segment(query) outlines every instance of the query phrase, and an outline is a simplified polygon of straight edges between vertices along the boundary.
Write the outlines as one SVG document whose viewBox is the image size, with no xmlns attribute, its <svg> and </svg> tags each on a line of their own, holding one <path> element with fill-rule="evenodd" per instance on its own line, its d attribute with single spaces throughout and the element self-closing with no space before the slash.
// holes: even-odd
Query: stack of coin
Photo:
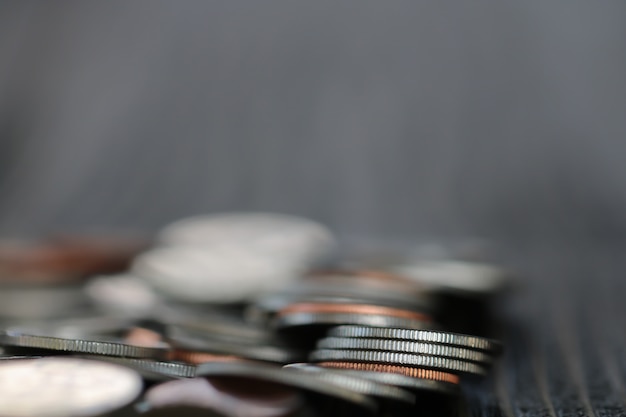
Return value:
<svg viewBox="0 0 626 417">
<path fill-rule="evenodd" d="M 312 348 L 317 339 L 323 336 L 328 328 L 343 324 L 349 324 L 384 327 L 400 327 L 420 329 L 429 328 L 433 325 L 431 312 L 433 306 L 418 287 L 398 276 L 377 271 L 350 271 L 334 270 L 312 274 L 302 281 L 273 296 L 262 298 L 248 310 L 248 317 L 258 322 L 265 323 L 293 343 L 305 348 Z"/>
<path fill-rule="evenodd" d="M 451 393 L 455 392 L 462 376 L 485 376 L 502 348 L 498 342 L 484 338 L 441 331 L 400 328 L 387 328 L 345 325 L 332 328 L 326 337 L 318 341 L 316 349 L 310 354 L 310 360 L 317 367 L 347 371 L 353 374 L 413 390 L 427 390 Z"/>
</svg>

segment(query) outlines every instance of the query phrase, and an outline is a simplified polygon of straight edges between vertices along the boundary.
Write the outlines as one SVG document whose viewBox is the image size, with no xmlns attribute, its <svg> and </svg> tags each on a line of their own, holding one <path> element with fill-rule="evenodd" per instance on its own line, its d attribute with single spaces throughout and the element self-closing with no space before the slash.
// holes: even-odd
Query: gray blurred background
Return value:
<svg viewBox="0 0 626 417">
<path fill-rule="evenodd" d="M 18 235 L 114 228 L 150 231 L 183 215 L 222 210 L 268 210 L 309 216 L 350 235 L 478 235 L 502 239 L 611 239 L 624 237 L 626 227 L 626 1 L 360 1 L 19 1 L 0 1 L 0 233 Z"/>
</svg>

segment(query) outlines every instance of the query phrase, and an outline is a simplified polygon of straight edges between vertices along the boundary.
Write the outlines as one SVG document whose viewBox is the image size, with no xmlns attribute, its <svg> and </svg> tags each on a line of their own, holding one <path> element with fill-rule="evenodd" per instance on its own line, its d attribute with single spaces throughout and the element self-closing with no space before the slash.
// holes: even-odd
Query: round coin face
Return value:
<svg viewBox="0 0 626 417">
<path fill-rule="evenodd" d="M 15 417 L 37 417 L 42 416 L 57 417 L 92 416 L 101 415 L 123 407 L 135 399 L 142 391 L 142 381 L 137 373 L 129 369 L 118 365 L 81 359 L 56 357 L 52 358 L 13 360 L 0 362 L 0 415 Z"/>
<path fill-rule="evenodd" d="M 304 266 L 284 258 L 270 257 L 263 253 L 232 245 L 215 244 L 211 246 L 197 247 L 166 247 L 156 248 L 137 257 L 132 268 L 133 273 L 149 284 L 160 293 L 177 300 L 188 302 L 203 302 L 224 303 L 239 302 L 253 298 L 259 294 L 274 290 L 296 279 L 302 274 Z"/>
<path fill-rule="evenodd" d="M 164 228 L 158 238 L 163 243 L 177 245 L 202 245 L 215 242 L 219 243 L 226 242 L 244 243 L 255 246 L 262 250 L 269 252 L 290 254 L 299 251 L 310 253 L 326 249 L 328 245 L 334 246 L 334 238 L 332 234 L 327 228 L 320 224 L 305 218 L 277 213 L 255 212 L 230 212 L 196 216 L 180 220 Z"/>
</svg>

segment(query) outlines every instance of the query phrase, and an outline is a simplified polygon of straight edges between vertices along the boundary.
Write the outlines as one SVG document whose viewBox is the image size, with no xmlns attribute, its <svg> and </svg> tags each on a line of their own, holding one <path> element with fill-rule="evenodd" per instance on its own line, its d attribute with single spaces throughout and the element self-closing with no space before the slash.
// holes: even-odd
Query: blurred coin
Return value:
<svg viewBox="0 0 626 417">
<path fill-rule="evenodd" d="M 127 368 L 113 364 L 81 359 L 56 357 L 54 358 L 13 360 L 0 362 L 0 415 L 15 417 L 35 417 L 46 416 L 50 417 L 99 416 L 126 406 L 138 396 L 142 389 L 142 381 L 137 373 Z"/>
<path fill-rule="evenodd" d="M 487 373 L 485 368 L 477 364 L 464 361 L 432 356 L 392 352 L 348 350 L 339 350 L 319 349 L 314 351 L 310 355 L 310 360 L 314 362 L 330 362 L 334 361 L 349 362 L 382 363 L 386 364 L 401 365 L 436 369 L 450 372 L 454 372 L 484 376 Z"/>
<path fill-rule="evenodd" d="M 502 345 L 498 342 L 494 340 L 475 336 L 439 331 L 429 330 L 421 330 L 401 328 L 377 328 L 361 326 L 339 326 L 329 330 L 328 336 L 333 337 L 368 338 L 394 339 L 414 341 L 452 345 L 470 349 L 481 350 L 496 354 L 502 352 Z"/>
<path fill-rule="evenodd" d="M 337 400 L 345 401 L 371 411 L 375 411 L 377 407 L 375 402 L 367 396 L 348 388 L 322 380 L 313 375 L 302 372 L 298 372 L 270 365 L 255 363 L 210 363 L 198 365 L 196 375 L 209 377 L 213 382 L 217 378 L 227 378 L 234 382 L 242 383 L 244 381 L 258 381 L 254 385 L 269 383 L 274 383 L 304 391 L 319 394 Z"/>
<path fill-rule="evenodd" d="M 73 339 L 46 336 L 26 333 L 18 330 L 8 330 L 0 333 L 0 344 L 8 346 L 80 353 L 114 356 L 143 358 L 158 359 L 166 358 L 168 354 L 168 345 L 163 345 L 160 347 L 147 347 L 137 346 L 109 341 L 97 340 Z"/>
<path fill-rule="evenodd" d="M 139 408 L 148 411 L 171 408 L 181 406 L 190 406 L 220 412 L 227 416 L 268 417 L 284 417 L 291 415 L 301 407 L 302 401 L 297 391 L 286 387 L 270 383 L 252 384 L 248 381 L 238 381 L 238 384 L 230 384 L 226 381 L 201 378 L 190 379 L 167 382 L 153 387 L 146 392 L 144 401 Z"/>
<path fill-rule="evenodd" d="M 84 287 L 84 291 L 91 301 L 101 310 L 111 314 L 139 316 L 145 315 L 152 311 L 161 301 L 155 292 L 141 279 L 129 274 L 97 276 L 90 280 Z"/>
<path fill-rule="evenodd" d="M 181 349 L 173 349 L 169 356 L 172 360 L 184 362 L 184 363 L 197 365 L 210 362 L 236 362 L 247 361 L 244 358 L 229 354 L 219 354 L 200 351 L 196 351 Z"/>
<path fill-rule="evenodd" d="M 126 268 L 131 258 L 139 252 L 145 246 L 144 242 L 122 238 L 115 238 L 80 236 L 74 237 L 62 237 L 39 241 L 0 241 L 0 282 L 24 285 L 49 284 L 61 284 L 74 283 L 94 274 L 120 271 Z"/>
<path fill-rule="evenodd" d="M 432 291 L 440 291 L 460 293 L 464 295 L 479 295 L 492 294 L 505 288 L 508 282 L 508 274 L 502 269 L 492 265 L 482 263 L 452 260 L 433 261 L 423 260 L 394 266 L 392 270 L 409 278 L 427 287 Z"/>
<path fill-rule="evenodd" d="M 290 305 L 280 310 L 272 325 L 277 329 L 285 329 L 304 326 L 323 325 L 357 324 L 371 326 L 418 328 L 429 327 L 431 320 L 430 316 L 419 312 L 371 304 L 333 303 L 299 302 Z"/>
<path fill-rule="evenodd" d="M 206 246 L 213 247 L 219 245 L 245 247 L 257 253 L 274 258 L 290 258 L 299 263 L 304 263 L 308 267 L 329 256 L 335 247 L 335 239 L 330 230 L 320 224 L 304 218 L 276 213 L 244 212 L 222 213 L 193 217 L 180 220 L 168 226 L 160 233 L 159 238 L 161 242 L 169 245 Z"/>
<path fill-rule="evenodd" d="M 318 341 L 317 346 L 318 349 L 343 349 L 366 350 L 375 350 L 397 352 L 412 353 L 457 359 L 480 363 L 487 366 L 493 362 L 493 357 L 480 351 L 473 350 L 438 344 L 389 339 L 355 338 L 328 337 Z"/>
<path fill-rule="evenodd" d="M 304 266 L 286 258 L 270 257 L 263 253 L 255 252 L 244 247 L 217 245 L 212 246 L 194 247 L 168 247 L 156 248 L 137 257 L 133 265 L 132 272 L 147 282 L 160 293 L 180 301 L 195 302 L 232 303 L 251 299 L 259 294 L 275 290 L 296 279 L 304 272 Z"/>
<path fill-rule="evenodd" d="M 301 356 L 295 352 L 285 347 L 268 344 L 251 344 L 223 341 L 208 335 L 201 336 L 196 333 L 185 331 L 181 327 L 170 326 L 166 340 L 175 350 L 182 349 L 199 352 L 229 354 L 245 358 L 263 361 L 274 362 L 283 364 L 295 360 Z"/>
</svg>

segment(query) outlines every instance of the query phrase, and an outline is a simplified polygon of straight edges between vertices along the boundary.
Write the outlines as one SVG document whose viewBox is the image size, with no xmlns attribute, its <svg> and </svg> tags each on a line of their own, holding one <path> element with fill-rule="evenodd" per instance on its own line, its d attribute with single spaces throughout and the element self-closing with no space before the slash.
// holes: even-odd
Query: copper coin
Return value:
<svg viewBox="0 0 626 417">
<path fill-rule="evenodd" d="M 0 242 L 0 282 L 12 284 L 62 284 L 78 282 L 91 275 L 97 274 L 118 272 L 127 268 L 131 259 L 146 246 L 144 242 L 120 238 L 76 237 L 64 237 L 37 241 L 6 241 Z"/>
<path fill-rule="evenodd" d="M 369 304 L 352 304 L 330 303 L 317 303 L 303 302 L 289 305 L 278 312 L 278 316 L 285 316 L 291 314 L 305 313 L 316 314 L 322 313 L 341 314 L 352 314 L 375 315 L 429 322 L 432 320 L 430 316 L 413 311 Z"/>
<path fill-rule="evenodd" d="M 180 349 L 174 349 L 170 354 L 169 360 L 179 361 L 196 365 L 209 362 L 245 362 L 245 359 L 234 355 L 218 354 Z"/>
<path fill-rule="evenodd" d="M 322 362 L 315 364 L 322 367 L 341 369 L 367 371 L 398 374 L 414 378 L 425 379 L 455 384 L 459 384 L 459 376 L 449 373 L 434 370 L 418 368 L 414 368 L 396 365 L 391 365 L 371 363 L 336 362 L 335 362 Z"/>
</svg>

